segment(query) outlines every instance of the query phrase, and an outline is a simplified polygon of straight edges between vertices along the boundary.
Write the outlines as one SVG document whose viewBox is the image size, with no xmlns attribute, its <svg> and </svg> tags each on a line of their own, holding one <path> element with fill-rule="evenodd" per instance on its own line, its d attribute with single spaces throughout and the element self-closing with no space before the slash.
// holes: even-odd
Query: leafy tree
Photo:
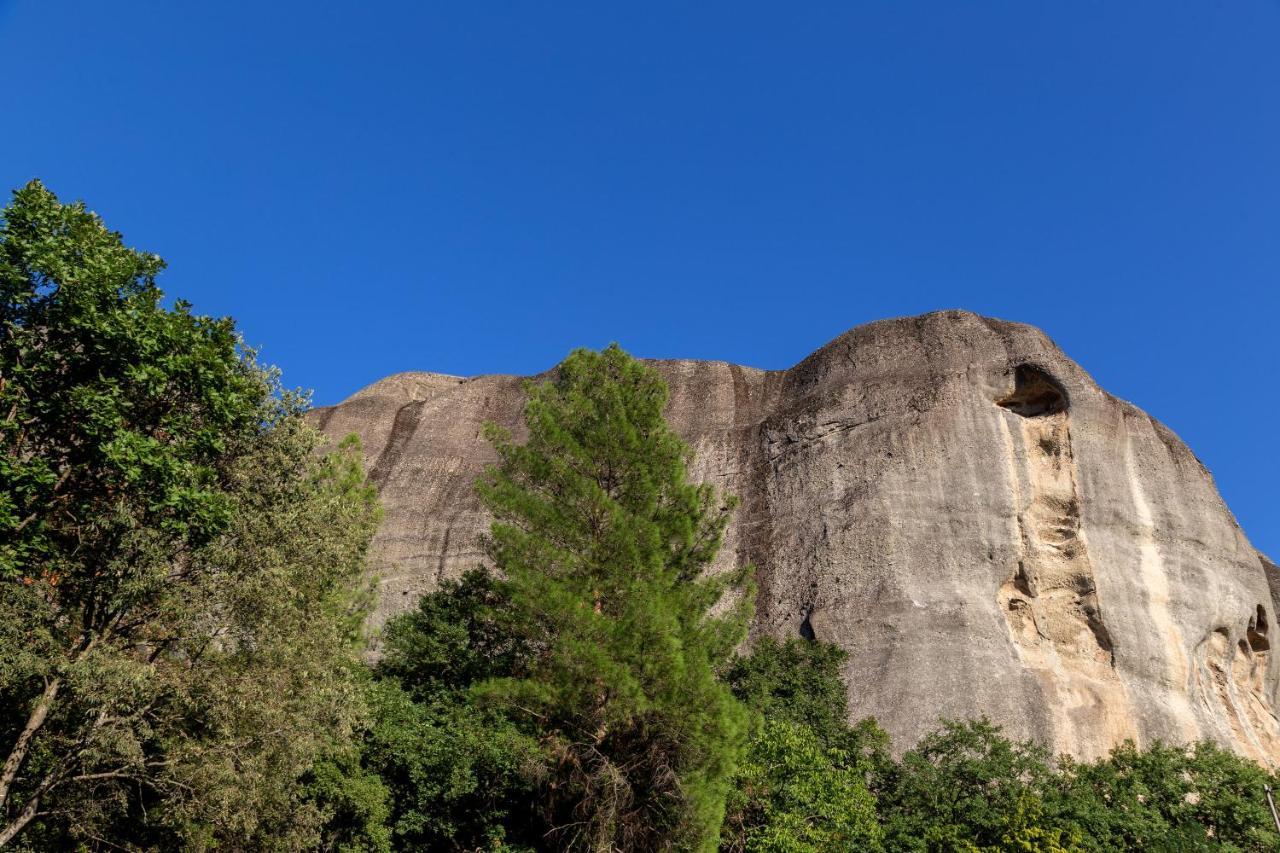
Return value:
<svg viewBox="0 0 1280 853">
<path fill-rule="evenodd" d="M 881 836 L 868 783 L 890 763 L 887 735 L 868 719 L 851 728 L 847 722 L 847 691 L 839 670 L 847 654 L 835 644 L 796 638 L 782 641 L 766 636 L 759 638 L 748 655 L 736 657 L 724 676 L 735 695 L 755 713 L 756 727 L 746 757 L 735 778 L 722 834 L 721 851 L 820 851 L 840 849 L 879 850 Z"/>
<path fill-rule="evenodd" d="M 748 714 L 716 675 L 743 636 L 753 600 L 745 593 L 746 571 L 709 573 L 732 507 L 709 487 L 686 480 L 690 451 L 662 419 L 668 390 L 659 375 L 613 345 L 601 352 L 576 350 L 559 366 L 554 381 L 531 387 L 524 415 L 529 438 L 521 445 L 496 427 L 488 431 L 501 460 L 479 484 L 480 495 L 495 517 L 488 553 L 510 591 L 513 629 L 534 652 L 524 671 L 480 685 L 478 695 L 537 734 L 547 759 L 537 794 L 550 839 L 558 848 L 592 850 L 715 849 L 730 779 L 748 735 Z"/>
<path fill-rule="evenodd" d="M 892 765 L 889 737 L 871 717 L 849 725 L 847 689 L 840 670 L 848 654 L 836 644 L 793 637 L 784 641 L 763 635 L 755 643 L 749 654 L 736 657 L 724 677 L 735 695 L 764 721 L 784 721 L 809 729 L 824 746 L 838 749 L 852 761 L 869 782 L 882 776 Z"/>
<path fill-rule="evenodd" d="M 1018 850 L 1023 843 L 1033 843 L 1041 849 L 1070 848 L 1071 838 L 1040 821 L 1046 794 L 1051 788 L 1053 773 L 1046 750 L 1034 744 L 1013 742 L 1001 735 L 999 727 L 984 719 L 963 722 L 945 721 L 941 729 L 925 737 L 882 782 L 878 791 L 887 847 L 894 850 L 947 851 L 993 850 Z"/>
<path fill-rule="evenodd" d="M 1015 801 L 1013 811 L 1005 816 L 1004 827 L 999 844 L 981 848 L 973 846 L 974 850 L 1007 851 L 1015 853 L 1077 853 L 1081 850 L 1079 833 L 1056 825 L 1053 821 L 1046 818 L 1044 805 L 1040 798 L 1031 792 L 1023 791 Z"/>
<path fill-rule="evenodd" d="M 498 710 L 476 704 L 470 688 L 491 678 L 510 676 L 521 670 L 530 653 L 523 641 L 509 630 L 511 604 L 503 583 L 478 568 L 422 597 L 416 609 L 392 620 L 386 628 L 384 653 L 374 672 L 378 679 L 370 698 L 376 721 L 365 740 L 364 765 L 380 777 L 392 796 L 389 820 L 394 844 L 404 848 L 443 850 L 515 849 L 537 845 L 543 831 L 535 825 L 529 806 L 533 793 L 530 773 L 542 761 L 538 743 Z"/>
<path fill-rule="evenodd" d="M 831 643 L 794 638 L 783 641 L 763 635 L 755 643 L 750 654 L 736 657 L 724 677 L 736 697 L 767 720 L 785 720 L 811 729 L 825 744 L 834 745 L 848 732 L 847 714 L 848 706 L 846 686 L 840 674 L 840 667 L 848 656 L 839 646 Z"/>
<path fill-rule="evenodd" d="M 319 757 L 336 753 L 360 718 L 352 670 L 366 599 L 360 579 L 364 554 L 378 515 L 354 446 L 320 455 L 317 435 L 301 420 L 306 401 L 288 392 L 240 346 L 232 321 L 195 316 L 184 302 L 166 310 L 154 278 L 164 265 L 156 256 L 132 250 L 81 204 L 64 205 L 36 181 L 13 194 L 0 233 L 0 639 L 0 845 L 26 831 L 28 843 L 60 847 L 102 839 L 153 847 L 234 845 L 314 846 L 326 806 L 302 785 Z"/>
<path fill-rule="evenodd" d="M 391 682 L 380 683 L 373 702 L 378 719 L 365 746 L 367 765 L 379 775 L 392 797 L 390 824 L 393 842 L 397 849 L 457 850 L 535 849 L 541 840 L 541 831 L 531 815 L 530 802 L 533 795 L 530 770 L 538 766 L 541 756 L 538 743 L 498 712 L 474 706 L 464 695 L 455 705 L 438 698 L 429 702 L 416 702 Z"/>
<path fill-rule="evenodd" d="M 838 748 L 825 746 L 811 727 L 778 720 L 766 720 L 737 775 L 721 850 L 730 851 L 744 850 L 753 853 L 822 853 L 834 850 L 880 851 L 882 832 L 877 821 L 875 800 L 866 787 L 864 775 L 855 758 Z"/>
<path fill-rule="evenodd" d="M 1265 784 L 1276 785 L 1276 777 L 1255 763 L 1205 741 L 1187 748 L 1156 743 L 1144 750 L 1129 742 L 1117 747 L 1107 758 L 1084 764 L 1063 759 L 1060 801 L 1055 803 L 1059 822 L 1079 830 L 1085 850 L 1132 849 L 1266 851 L 1280 849 L 1280 837 L 1275 832 L 1263 792 Z"/>
<path fill-rule="evenodd" d="M 386 853 L 393 849 L 393 838 L 390 826 L 392 797 L 382 778 L 361 765 L 362 753 L 360 741 L 354 739 L 320 756 L 304 779 L 304 788 L 301 802 L 304 808 L 318 817 L 315 823 L 315 849 L 327 851 Z"/>
<path fill-rule="evenodd" d="M 392 619 L 384 630 L 384 652 L 376 668 L 379 677 L 395 680 L 414 700 L 422 702 L 440 698 L 456 703 L 470 687 L 492 678 L 510 676 L 526 668 L 533 654 L 527 640 L 514 632 L 512 604 L 507 586 L 484 568 L 470 570 L 457 580 L 445 580 L 438 589 L 421 597 L 416 609 Z"/>
</svg>

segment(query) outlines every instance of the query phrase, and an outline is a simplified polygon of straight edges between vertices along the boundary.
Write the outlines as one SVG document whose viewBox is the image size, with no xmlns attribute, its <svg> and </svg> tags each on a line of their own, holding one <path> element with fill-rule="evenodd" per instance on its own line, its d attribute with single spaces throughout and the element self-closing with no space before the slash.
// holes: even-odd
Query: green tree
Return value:
<svg viewBox="0 0 1280 853">
<path fill-rule="evenodd" d="M 382 779 L 393 800 L 389 821 L 395 845 L 408 849 L 473 850 L 532 848 L 541 840 L 542 829 L 535 825 L 529 804 L 533 796 L 532 771 L 541 764 L 540 744 L 498 709 L 478 705 L 471 688 L 492 678 L 512 676 L 523 670 L 531 655 L 526 643 L 510 630 L 511 604 L 504 583 L 478 568 L 422 597 L 416 609 L 393 619 L 385 630 L 383 656 L 374 670 L 378 680 L 371 697 L 376 721 L 365 739 L 364 764 Z"/>
<path fill-rule="evenodd" d="M 748 735 L 748 713 L 716 676 L 744 635 L 753 600 L 746 589 L 746 571 L 709 573 L 732 507 L 708 486 L 687 482 L 688 449 L 662 418 L 668 390 L 659 375 L 613 345 L 601 352 L 576 350 L 559 366 L 553 381 L 531 387 L 524 414 L 529 438 L 521 445 L 498 428 L 489 429 L 500 458 L 478 487 L 494 518 L 488 554 L 505 578 L 513 610 L 512 626 L 534 652 L 523 672 L 478 686 L 480 696 L 538 734 L 547 757 L 538 797 L 553 843 L 563 849 L 602 850 L 715 849 L 730 779 Z"/>
<path fill-rule="evenodd" d="M 753 711 L 757 726 L 746 757 L 735 778 L 722 834 L 721 851 L 778 851 L 879 850 L 881 834 L 868 784 L 891 765 L 888 736 L 870 719 L 849 727 L 846 687 L 839 670 L 847 654 L 835 644 L 794 638 L 782 642 L 766 635 L 757 640 L 749 655 L 737 657 L 724 675 L 735 695 Z"/>
<path fill-rule="evenodd" d="M 394 848 L 390 825 L 392 800 L 390 793 L 380 777 L 363 766 L 361 744 L 354 739 L 320 755 L 304 779 L 304 790 L 300 805 L 315 818 L 308 823 L 315 825 L 313 849 L 327 851 L 387 853 Z M 265 846 L 282 847 L 276 839 L 269 839 L 272 843 Z"/>
<path fill-rule="evenodd" d="M 835 747 L 825 746 L 811 727 L 778 720 L 766 720 L 737 774 L 721 850 L 754 853 L 823 853 L 835 850 L 880 851 L 883 834 L 877 821 L 875 800 L 867 788 L 865 778 L 856 758 Z"/>
<path fill-rule="evenodd" d="M 1081 836 L 1078 832 L 1058 825 L 1046 817 L 1044 803 L 1037 795 L 1024 790 L 1015 801 L 1013 811 L 1004 816 L 1004 827 L 999 844 L 975 849 L 1013 853 L 1078 853 L 1085 848 L 1080 847 Z"/>
<path fill-rule="evenodd" d="M 1144 750 L 1127 741 L 1105 758 L 1090 763 L 1063 762 L 1060 799 L 1055 803 L 1059 821 L 1078 830 L 1085 849 L 1098 851 L 1117 849 L 1268 851 L 1280 849 L 1280 837 L 1275 832 L 1264 794 L 1264 785 L 1277 783 L 1277 778 L 1259 765 L 1207 742 L 1183 748 L 1157 742 Z"/>
<path fill-rule="evenodd" d="M 390 620 L 383 633 L 383 654 L 375 669 L 380 678 L 395 680 L 415 701 L 426 702 L 442 699 L 456 703 L 475 685 L 493 678 L 511 676 L 526 669 L 533 655 L 529 642 L 514 631 L 512 603 L 507 585 L 483 568 L 475 568 L 456 580 L 447 579 L 435 590 L 423 596 L 415 609 Z"/>
<path fill-rule="evenodd" d="M 793 637 L 784 641 L 763 635 L 756 641 L 749 654 L 736 657 L 723 676 L 735 695 L 764 721 L 785 721 L 811 730 L 824 746 L 839 750 L 850 759 L 871 784 L 893 766 L 889 736 L 872 718 L 866 718 L 853 725 L 849 724 L 848 691 L 840 670 L 848 654 L 836 644 Z"/>
<path fill-rule="evenodd" d="M 1052 791 L 1053 773 L 1046 750 L 1034 744 L 1013 742 L 1002 735 L 999 727 L 984 719 L 961 722 L 945 721 L 941 729 L 923 738 L 880 783 L 878 792 L 887 848 L 895 850 L 943 851 L 1020 850 L 1029 842 L 1037 849 L 1071 848 L 1073 837 L 1043 819 L 1045 797 Z"/>
<path fill-rule="evenodd" d="M 131 249 L 81 204 L 64 205 L 37 182 L 15 192 L 0 229 L 0 625 L 0 846 L 26 831 L 26 843 L 61 847 L 102 838 L 160 847 L 266 843 L 289 849 L 314 845 L 326 806 L 303 785 L 320 757 L 338 752 L 360 717 L 352 676 L 366 596 L 359 578 L 378 511 L 353 446 L 320 455 L 318 437 L 303 421 L 305 399 L 281 390 L 276 377 L 240 346 L 232 321 L 195 316 L 184 302 L 167 309 L 154 279 L 163 266 L 158 257 Z"/>
<path fill-rule="evenodd" d="M 768 720 L 785 720 L 811 729 L 825 744 L 834 745 L 849 731 L 847 720 L 848 704 L 846 686 L 840 674 L 840 668 L 848 656 L 839 646 L 831 643 L 794 638 L 783 641 L 764 635 L 755 642 L 750 654 L 736 657 L 726 672 L 725 680 L 735 695 L 749 707 Z"/>
<path fill-rule="evenodd" d="M 390 682 L 380 682 L 373 700 L 377 721 L 365 744 L 366 765 L 379 776 L 393 798 L 389 824 L 395 848 L 453 851 L 536 849 L 541 841 L 541 830 L 532 818 L 530 804 L 534 793 L 531 770 L 541 763 L 539 743 L 497 711 L 477 707 L 463 696 L 453 705 L 441 698 L 426 702 L 415 702 Z"/>
</svg>

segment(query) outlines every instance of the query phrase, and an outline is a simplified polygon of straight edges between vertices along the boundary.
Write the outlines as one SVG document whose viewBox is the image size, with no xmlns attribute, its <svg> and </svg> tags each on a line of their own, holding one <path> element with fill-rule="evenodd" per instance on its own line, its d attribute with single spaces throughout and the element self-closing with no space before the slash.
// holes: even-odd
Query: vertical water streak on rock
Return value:
<svg viewBox="0 0 1280 853">
<path fill-rule="evenodd" d="M 1179 726 L 1183 740 L 1193 741 L 1202 737 L 1189 700 L 1191 670 L 1182 633 L 1172 613 L 1170 586 L 1166 567 L 1158 546 L 1153 512 L 1146 496 L 1137 467 L 1133 433 L 1126 428 L 1124 448 L 1124 460 L 1138 527 L 1136 532 L 1139 555 L 1137 570 L 1146 599 L 1146 610 L 1158 637 L 1163 638 L 1163 643 L 1157 644 L 1163 653 L 1161 680 L 1174 721 Z"/>
<path fill-rule="evenodd" d="M 449 554 L 450 539 L 452 530 L 452 526 L 446 526 L 444 530 L 442 543 L 440 549 L 435 581 L 438 586 L 445 579 L 445 575 Z"/>
<path fill-rule="evenodd" d="M 418 399 L 405 404 L 397 410 L 387 443 L 370 470 L 369 480 L 380 489 L 385 485 L 391 473 L 401 461 L 408 443 L 417 429 L 424 403 Z"/>
</svg>

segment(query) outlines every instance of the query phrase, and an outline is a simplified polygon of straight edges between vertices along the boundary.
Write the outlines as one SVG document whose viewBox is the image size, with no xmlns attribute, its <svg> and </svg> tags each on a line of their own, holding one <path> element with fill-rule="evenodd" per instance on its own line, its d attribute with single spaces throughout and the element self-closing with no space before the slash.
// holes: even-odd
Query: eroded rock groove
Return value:
<svg viewBox="0 0 1280 853">
<path fill-rule="evenodd" d="M 1002 425 L 1009 440 L 1011 475 L 1016 485 L 1016 522 L 1021 553 L 1016 569 L 997 594 L 1019 657 L 1035 672 L 1050 695 L 1052 706 L 1061 717 L 1058 748 L 1064 751 L 1089 751 L 1083 745 L 1097 742 L 1099 727 L 1112 743 L 1132 734 L 1124 718 L 1124 689 L 1114 669 L 1114 645 L 1102 617 L 1094 571 L 1081 527 L 1080 508 L 1081 502 L 1071 438 L 1067 399 L 1058 382 L 1039 368 L 1023 365 L 1016 367 L 1013 391 L 995 402 L 1018 417 L 1008 418 Z"/>
</svg>

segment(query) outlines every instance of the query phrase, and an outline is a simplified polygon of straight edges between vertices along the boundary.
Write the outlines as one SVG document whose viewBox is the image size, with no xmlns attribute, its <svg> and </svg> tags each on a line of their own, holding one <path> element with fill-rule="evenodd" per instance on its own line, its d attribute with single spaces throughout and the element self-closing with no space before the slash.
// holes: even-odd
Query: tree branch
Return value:
<svg viewBox="0 0 1280 853">
<path fill-rule="evenodd" d="M 43 725 L 62 685 L 61 677 L 54 677 L 46 686 L 31 712 L 0 772 L 0 810 L 7 806 L 11 787 L 27 755 L 32 741 Z M 0 832 L 0 845 L 7 840 Z"/>
</svg>

